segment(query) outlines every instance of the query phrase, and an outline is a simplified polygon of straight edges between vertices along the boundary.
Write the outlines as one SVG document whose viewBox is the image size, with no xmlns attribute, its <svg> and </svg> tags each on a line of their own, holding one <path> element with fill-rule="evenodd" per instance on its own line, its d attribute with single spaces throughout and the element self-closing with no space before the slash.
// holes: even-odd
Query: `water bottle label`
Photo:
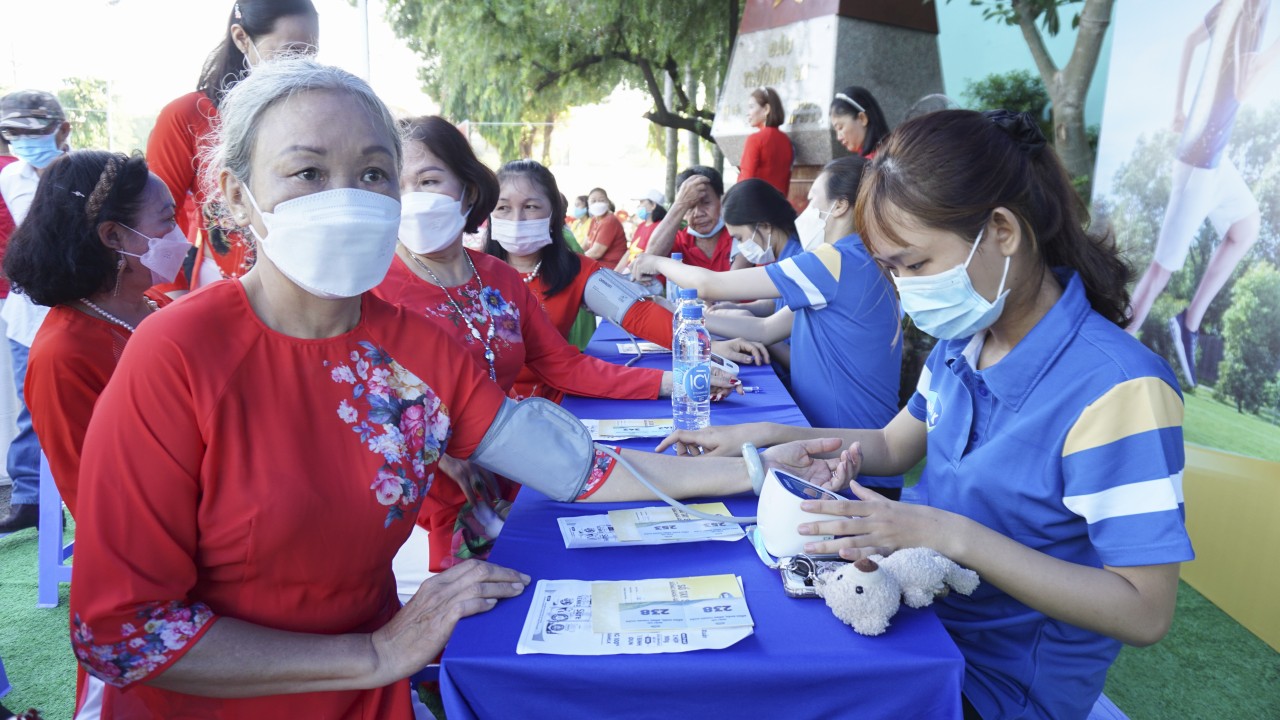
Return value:
<svg viewBox="0 0 1280 720">
<path fill-rule="evenodd" d="M 686 395 L 690 401 L 703 402 L 710 400 L 711 386 L 711 373 L 708 364 L 699 364 L 686 370 L 680 379 Z"/>
</svg>

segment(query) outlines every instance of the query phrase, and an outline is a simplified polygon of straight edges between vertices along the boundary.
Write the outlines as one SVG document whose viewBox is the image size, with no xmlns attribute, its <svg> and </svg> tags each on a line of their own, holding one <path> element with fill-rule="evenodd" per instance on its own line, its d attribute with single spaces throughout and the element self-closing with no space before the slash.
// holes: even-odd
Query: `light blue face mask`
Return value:
<svg viewBox="0 0 1280 720">
<path fill-rule="evenodd" d="M 643 221 L 643 220 L 647 220 L 649 216 L 649 212 L 646 207 L 641 206 L 637 209 L 636 213 L 636 217 Z"/>
<path fill-rule="evenodd" d="M 1008 292 L 1004 287 L 1011 259 L 1007 257 L 995 301 L 989 301 L 974 289 L 967 269 L 985 232 L 985 228 L 978 234 L 966 262 L 936 275 L 917 277 L 894 277 L 902 307 L 920 330 L 938 339 L 949 340 L 972 336 L 990 327 L 1001 315 Z"/>
<path fill-rule="evenodd" d="M 686 228 L 687 232 L 695 238 L 704 239 L 708 239 L 717 236 L 724 227 L 725 226 L 725 222 L 722 216 L 711 231 L 705 234 L 696 231 L 691 225 Z"/>
<path fill-rule="evenodd" d="M 42 169 L 47 166 L 62 153 L 56 142 L 57 130 L 46 135 L 26 135 L 12 136 L 8 141 L 13 155 L 38 169 Z"/>
</svg>

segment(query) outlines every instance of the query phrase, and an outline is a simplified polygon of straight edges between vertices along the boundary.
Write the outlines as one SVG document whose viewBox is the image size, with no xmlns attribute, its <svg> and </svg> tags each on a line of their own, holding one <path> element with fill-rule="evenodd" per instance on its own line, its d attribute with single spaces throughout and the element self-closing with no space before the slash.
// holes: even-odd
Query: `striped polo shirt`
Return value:
<svg viewBox="0 0 1280 720">
<path fill-rule="evenodd" d="M 786 306 L 795 312 L 791 337 L 791 388 L 795 401 L 813 427 L 882 429 L 897 415 L 902 343 L 898 340 L 899 318 L 892 285 L 869 255 L 855 233 L 806 253 L 801 253 L 765 267 Z M 864 486 L 902 488 L 902 477 L 862 477 Z"/>
<path fill-rule="evenodd" d="M 1169 364 L 1092 309 L 1075 272 L 1055 272 L 1065 291 L 1055 305 L 1003 359 L 981 371 L 976 368 L 985 335 L 939 342 L 928 359 L 908 411 L 927 426 L 927 464 L 922 481 L 926 503 L 964 515 L 1027 546 L 1064 561 L 1090 566 L 1141 566 L 1189 561 L 1194 555 L 1184 527 L 1182 397 Z M 938 614 L 966 657 L 965 694 L 984 717 L 1084 718 L 1103 689 L 1106 671 L 1121 647 L 1119 641 L 1049 618 L 985 583 L 970 598 L 953 594 L 938 601 Z"/>
</svg>

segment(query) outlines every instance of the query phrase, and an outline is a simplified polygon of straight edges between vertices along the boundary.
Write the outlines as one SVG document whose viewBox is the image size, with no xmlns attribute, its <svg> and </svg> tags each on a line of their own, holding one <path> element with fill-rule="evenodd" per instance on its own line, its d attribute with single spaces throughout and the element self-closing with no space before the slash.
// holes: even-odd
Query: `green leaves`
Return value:
<svg viewBox="0 0 1280 720">
<path fill-rule="evenodd" d="M 721 0 L 651 0 L 642 4 L 617 0 L 548 0 L 534 4 L 518 0 L 487 0 L 471 2 L 436 2 L 432 0 L 388 0 L 388 18 L 396 32 L 424 59 L 420 73 L 425 91 L 440 102 L 443 115 L 456 121 L 471 120 L 480 123 L 543 123 L 569 107 L 599 102 L 620 85 L 652 89 L 645 76 L 646 69 L 656 77 L 660 95 L 663 68 L 674 68 L 678 84 L 684 68 L 692 68 L 701 85 L 709 87 L 722 75 L 728 60 L 730 27 L 736 27 L 738 4 Z M 504 160 L 521 156 L 533 142 L 529 126 L 476 125 L 484 137 L 496 145 Z M 669 109 L 684 122 L 714 109 L 698 106 L 695 100 Z M 661 99 L 655 96 L 655 111 Z"/>
</svg>

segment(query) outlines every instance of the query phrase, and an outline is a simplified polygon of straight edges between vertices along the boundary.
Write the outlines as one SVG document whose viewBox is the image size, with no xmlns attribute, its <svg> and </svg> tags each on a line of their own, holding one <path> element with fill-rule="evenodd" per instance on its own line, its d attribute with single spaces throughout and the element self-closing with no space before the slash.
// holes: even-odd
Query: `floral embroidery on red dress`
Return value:
<svg viewBox="0 0 1280 720">
<path fill-rule="evenodd" d="M 168 603 L 154 602 L 142 605 L 135 615 L 137 623 L 124 623 L 121 627 L 121 642 L 97 645 L 92 630 L 83 622 L 78 614 L 73 618 L 72 639 L 75 655 L 92 675 L 113 686 L 122 687 L 145 678 L 172 659 L 171 652 L 183 649 L 189 642 L 214 615 L 206 604 L 173 601 Z"/>
<path fill-rule="evenodd" d="M 427 314 L 449 320 L 459 331 L 458 335 L 467 345 L 480 341 L 471 333 L 471 326 L 476 327 L 476 332 L 487 333 L 487 325 L 491 320 L 494 324 L 494 351 L 522 342 L 519 307 L 505 299 L 499 290 L 488 286 L 481 287 L 474 275 L 467 283 L 459 287 L 441 290 L 451 295 L 466 316 L 461 316 L 456 308 L 447 300 L 425 310 Z"/>
<path fill-rule="evenodd" d="M 352 397 L 339 402 L 337 416 L 352 428 L 369 450 L 382 456 L 384 463 L 377 472 L 370 487 L 378 503 L 389 507 L 384 526 L 405 518 L 416 518 L 418 509 L 434 478 L 434 472 L 428 474 L 427 469 L 435 464 L 446 447 L 451 432 L 448 411 L 434 391 L 415 375 L 399 364 L 382 349 L 364 340 L 359 343 L 363 351 L 351 351 L 348 361 L 324 363 L 335 383 L 352 385 Z"/>
</svg>

